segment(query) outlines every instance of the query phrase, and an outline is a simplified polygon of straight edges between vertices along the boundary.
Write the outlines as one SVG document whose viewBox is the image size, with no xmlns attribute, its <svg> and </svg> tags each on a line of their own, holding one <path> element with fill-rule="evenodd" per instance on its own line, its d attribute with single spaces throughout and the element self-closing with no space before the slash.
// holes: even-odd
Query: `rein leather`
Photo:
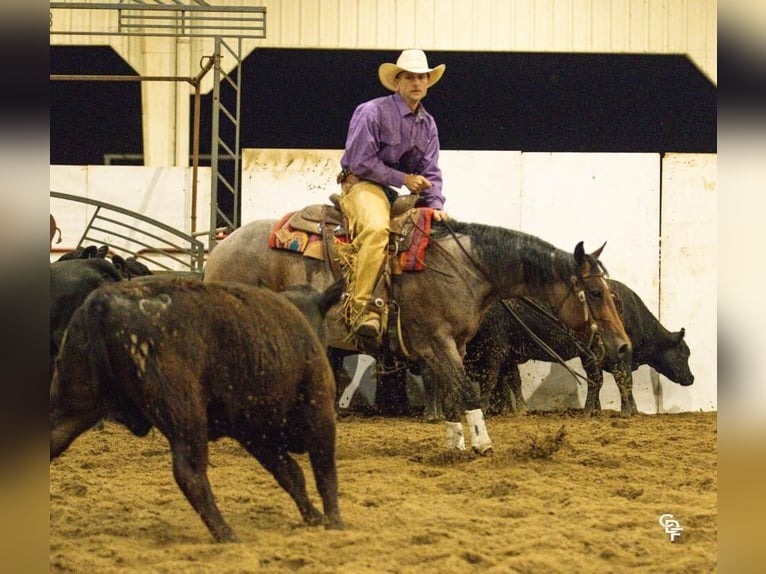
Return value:
<svg viewBox="0 0 766 574">
<path fill-rule="evenodd" d="M 591 349 L 594 340 L 598 337 L 602 359 L 605 351 L 601 343 L 597 324 L 586 295 L 584 289 L 575 292 L 575 286 L 577 278 L 584 282 L 585 277 L 581 276 L 578 271 L 577 277 L 573 276 L 572 286 L 566 296 L 555 309 L 557 314 L 561 306 L 572 293 L 576 293 L 578 298 L 583 304 L 585 316 L 591 327 L 591 336 L 588 347 L 583 350 L 591 361 L 600 360 Z M 596 383 L 585 376 L 578 373 L 569 367 L 562 358 L 529 327 L 507 303 L 504 299 L 502 302 L 504 306 L 514 318 L 543 350 L 577 379 L 582 379 L 590 383 Z M 557 317 L 543 310 L 537 303 L 533 303 L 529 298 L 521 297 L 520 299 L 537 312 L 553 321 L 555 326 L 574 342 L 578 349 L 583 349 L 578 337 Z M 462 244 L 455 231 L 447 220 L 443 220 L 445 226 L 455 240 L 457 244 L 475 268 L 481 272 L 485 279 L 492 283 L 491 279 L 483 267 L 479 266 L 472 256 Z"/>
</svg>

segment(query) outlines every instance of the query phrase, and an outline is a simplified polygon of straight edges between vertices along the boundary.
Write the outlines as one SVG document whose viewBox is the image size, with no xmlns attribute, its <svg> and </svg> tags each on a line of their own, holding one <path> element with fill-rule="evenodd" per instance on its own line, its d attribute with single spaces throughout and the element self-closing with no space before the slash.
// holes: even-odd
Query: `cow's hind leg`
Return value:
<svg viewBox="0 0 766 574">
<path fill-rule="evenodd" d="M 243 442 L 244 448 L 257 459 L 262 466 L 272 474 L 279 484 L 292 498 L 295 502 L 304 521 L 310 525 L 321 525 L 325 516 L 310 502 L 306 488 L 305 477 L 300 467 L 285 449 L 270 447 Z"/>
<path fill-rule="evenodd" d="M 324 511 L 327 520 L 326 529 L 344 529 L 338 504 L 338 483 L 335 453 L 336 436 L 333 412 L 329 409 L 308 405 L 307 424 L 308 431 L 305 435 L 305 442 L 308 450 L 317 489 L 322 499 Z"/>
<path fill-rule="evenodd" d="M 628 417 L 638 413 L 638 411 L 632 391 L 633 384 L 631 367 L 623 362 L 620 362 L 613 366 L 611 370 L 620 393 L 621 401 L 621 416 Z"/>
<path fill-rule="evenodd" d="M 64 417 L 55 414 L 52 418 L 50 437 L 50 461 L 56 458 L 69 447 L 72 442 L 81 434 L 95 425 L 103 417 L 105 413 L 94 409 L 93 411 L 76 415 L 71 415 Z"/>
<path fill-rule="evenodd" d="M 207 436 L 196 436 L 193 440 L 170 439 L 173 462 L 173 471 L 176 482 L 192 506 L 199 515 L 217 542 L 240 542 L 238 537 L 224 519 L 218 508 L 213 496 L 207 475 L 208 455 Z"/>
</svg>

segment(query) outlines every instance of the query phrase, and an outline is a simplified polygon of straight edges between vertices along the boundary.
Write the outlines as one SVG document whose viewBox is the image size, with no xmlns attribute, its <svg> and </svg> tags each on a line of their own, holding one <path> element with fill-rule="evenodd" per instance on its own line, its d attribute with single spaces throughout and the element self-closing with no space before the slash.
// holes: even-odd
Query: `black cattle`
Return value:
<svg viewBox="0 0 766 574">
<path fill-rule="evenodd" d="M 176 482 L 217 541 L 237 541 L 237 536 L 223 518 L 213 498 L 207 475 L 208 441 L 227 435 L 241 443 L 275 478 L 294 500 L 305 522 L 314 525 L 325 521 L 328 528 L 343 528 L 337 501 L 337 476 L 335 458 L 335 381 L 322 344 L 306 319 L 288 299 L 267 289 L 229 283 L 204 283 L 189 279 L 150 278 L 140 281 L 106 285 L 93 292 L 71 318 L 56 365 L 51 392 L 51 461 L 61 454 L 77 436 L 108 415 L 128 427 L 135 434 L 142 437 L 154 425 L 169 439 Z M 288 452 L 308 452 L 324 508 L 324 516 L 309 500 L 302 470 Z"/>
<path fill-rule="evenodd" d="M 345 288 L 343 276 L 321 293 L 312 288 L 309 284 L 299 284 L 286 287 L 280 294 L 285 297 L 299 309 L 317 334 L 322 343 L 326 348 L 327 340 L 324 319 L 330 308 L 339 302 Z"/>
<path fill-rule="evenodd" d="M 105 283 L 114 282 L 139 276 L 152 276 L 151 270 L 131 257 L 125 259 L 118 255 L 113 255 L 111 263 L 106 257 L 109 249 L 105 246 L 98 247 L 91 245 L 62 255 L 58 260 L 50 264 L 50 375 L 52 376 L 54 359 L 58 351 L 64 331 L 73 313 L 91 291 Z"/>
<path fill-rule="evenodd" d="M 624 363 L 594 363 L 574 342 L 571 337 L 556 327 L 550 319 L 519 301 L 506 301 L 526 324 L 566 361 L 579 356 L 589 381 L 584 411 L 590 414 L 601 410 L 599 394 L 603 381 L 602 369 L 613 374 L 620 389 L 622 414 L 627 416 L 638 412 L 632 392 L 632 372 L 645 363 L 672 381 L 684 386 L 691 385 L 695 379 L 689 368 L 690 349 L 684 340 L 685 329 L 671 333 L 654 316 L 635 292 L 625 285 L 615 280 L 609 280 L 618 310 L 633 346 L 630 368 Z M 552 357 L 535 341 L 502 304 L 491 306 L 476 335 L 467 346 L 464 362 L 468 374 L 480 384 L 484 408 L 494 415 L 511 409 L 515 400 L 517 410 L 527 409 L 522 394 L 518 365 L 530 360 L 553 361 Z"/>
<path fill-rule="evenodd" d="M 118 282 L 123 278 L 118 269 L 110 262 L 102 258 L 60 260 L 50 264 L 50 305 L 49 309 L 50 327 L 50 375 L 53 376 L 54 360 L 58 352 L 64 332 L 75 310 L 80 306 L 91 291 L 104 284 Z"/>
</svg>

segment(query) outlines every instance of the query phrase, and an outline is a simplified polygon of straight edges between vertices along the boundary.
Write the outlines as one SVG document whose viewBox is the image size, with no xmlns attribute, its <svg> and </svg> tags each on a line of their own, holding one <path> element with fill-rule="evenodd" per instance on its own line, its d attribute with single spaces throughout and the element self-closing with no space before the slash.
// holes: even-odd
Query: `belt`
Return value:
<svg viewBox="0 0 766 574">
<path fill-rule="evenodd" d="M 362 180 L 347 168 L 345 168 L 337 175 L 336 182 L 339 184 L 346 184 L 350 186 L 354 185 Z"/>
<path fill-rule="evenodd" d="M 337 176 L 336 180 L 341 186 L 343 192 L 347 191 L 354 185 L 362 181 L 359 177 L 346 168 L 344 168 Z"/>
</svg>

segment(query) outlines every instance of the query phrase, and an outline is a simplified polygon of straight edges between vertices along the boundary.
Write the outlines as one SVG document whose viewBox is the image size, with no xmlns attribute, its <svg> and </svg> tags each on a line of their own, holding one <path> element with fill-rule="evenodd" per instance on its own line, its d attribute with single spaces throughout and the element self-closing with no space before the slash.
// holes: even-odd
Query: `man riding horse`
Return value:
<svg viewBox="0 0 766 574">
<path fill-rule="evenodd" d="M 421 102 L 430 87 L 440 80 L 446 67 L 443 63 L 431 69 L 422 50 L 404 50 L 395 64 L 385 63 L 380 65 L 378 75 L 382 85 L 395 93 L 362 103 L 356 108 L 350 121 L 338 182 L 343 186 L 339 205 L 347 218 L 352 241 L 351 250 L 354 255 L 349 269 L 348 294 L 345 303 L 344 315 L 350 329 L 359 336 L 380 340 L 383 328 L 381 317 L 385 312 L 385 301 L 374 299 L 373 294 L 384 264 L 389 238 L 389 224 L 391 205 L 397 194 L 391 187 L 407 187 L 411 193 L 420 195 L 419 205 L 434 208 L 433 218 L 438 222 L 448 217 L 442 209 L 445 201 L 442 191 L 442 175 L 438 163 L 440 145 L 435 119 L 426 111 Z"/>
</svg>

